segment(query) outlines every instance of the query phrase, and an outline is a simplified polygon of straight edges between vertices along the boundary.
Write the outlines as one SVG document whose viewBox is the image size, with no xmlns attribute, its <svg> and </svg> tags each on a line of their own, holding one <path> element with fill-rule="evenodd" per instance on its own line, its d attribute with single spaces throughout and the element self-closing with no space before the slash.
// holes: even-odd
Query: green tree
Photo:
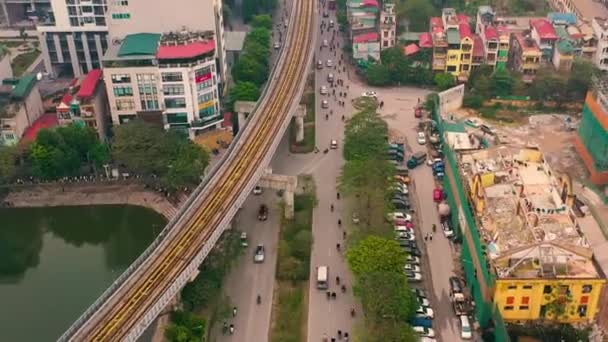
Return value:
<svg viewBox="0 0 608 342">
<path fill-rule="evenodd" d="M 539 71 L 532 85 L 531 85 L 529 93 L 534 100 L 541 101 L 555 101 L 559 104 L 565 101 L 566 80 L 550 70 L 544 69 Z"/>
<path fill-rule="evenodd" d="M 126 166 L 129 170 L 138 174 L 147 175 L 154 173 L 158 175 L 164 174 L 168 164 L 168 157 L 176 151 L 166 151 L 164 141 L 164 133 L 162 129 L 154 125 L 147 123 L 142 120 L 135 120 L 119 126 L 114 129 L 114 136 L 112 144 L 112 155 L 115 161 Z"/>
<path fill-rule="evenodd" d="M 260 96 L 260 91 L 259 87 L 255 84 L 251 82 L 238 82 L 230 89 L 230 107 L 233 107 L 236 101 L 257 101 Z"/>
<path fill-rule="evenodd" d="M 592 78 L 598 74 L 599 70 L 590 61 L 578 58 L 574 62 L 566 86 L 570 98 L 575 101 L 580 101 L 584 99 L 591 84 Z"/>
<path fill-rule="evenodd" d="M 254 16 L 256 14 L 257 8 L 257 0 L 242 0 L 241 9 L 243 18 L 246 23 L 250 21 Z"/>
<path fill-rule="evenodd" d="M 271 33 L 268 29 L 261 27 L 257 27 L 250 31 L 247 35 L 245 39 L 244 45 L 244 49 L 247 50 L 249 44 L 258 44 L 264 46 L 268 49 L 270 49 Z"/>
<path fill-rule="evenodd" d="M 355 289 L 355 294 L 361 299 L 367 319 L 377 323 L 387 318 L 397 319 L 404 322 L 409 321 L 412 317 L 419 304 L 414 295 L 409 288 L 405 275 L 401 272 L 380 272 L 373 271 L 370 273 L 366 273 L 358 277 Z M 383 295 L 378 296 L 379 292 Z"/>
<path fill-rule="evenodd" d="M 449 73 L 439 73 L 434 76 L 434 82 L 437 87 L 441 90 L 445 90 L 450 88 L 454 86 L 456 84 L 455 79 L 453 75 Z"/>
<path fill-rule="evenodd" d="M 367 274 L 379 272 L 403 274 L 403 266 L 406 262 L 406 254 L 400 246 L 398 242 L 392 239 L 387 239 L 375 236 L 369 236 L 358 242 L 351 248 L 347 252 L 346 256 L 350 268 L 357 277 L 361 277 Z"/>
<path fill-rule="evenodd" d="M 272 20 L 271 16 L 267 14 L 262 14 L 264 15 L 258 15 L 254 17 L 253 18 L 250 24 L 252 27 L 257 28 L 264 28 L 268 30 L 272 30 L 273 23 Z"/>
<path fill-rule="evenodd" d="M 512 95 L 513 86 L 514 84 L 514 80 L 512 76 L 508 70 L 504 69 L 497 69 L 492 75 L 490 79 L 491 86 L 494 96 L 507 96 Z"/>
<path fill-rule="evenodd" d="M 178 311 L 173 312 L 171 316 L 172 322 L 165 330 L 165 337 L 171 342 L 204 342 L 206 334 L 206 321 L 201 317 L 190 312 L 178 310 Z"/>
<path fill-rule="evenodd" d="M 391 84 L 391 76 L 390 71 L 388 67 L 382 64 L 373 64 L 367 69 L 366 73 L 367 81 L 370 85 L 375 86 L 385 86 Z"/>
<path fill-rule="evenodd" d="M 179 140 L 173 142 L 175 149 L 175 153 L 172 157 L 169 164 L 166 179 L 167 185 L 172 189 L 176 189 L 183 185 L 192 184 L 197 184 L 199 181 L 209 163 L 209 155 L 203 148 L 188 141 L 187 142 L 179 141 L 182 137 L 174 137 L 170 139 Z"/>
<path fill-rule="evenodd" d="M 267 79 L 268 75 L 268 68 L 262 64 L 253 56 L 245 54 L 240 56 L 238 60 L 233 69 L 233 76 L 237 82 L 242 81 L 247 82 L 251 82 L 260 87 Z"/>
<path fill-rule="evenodd" d="M 388 147 L 386 140 L 388 132 L 387 124 L 380 118 L 378 114 L 373 111 L 363 111 L 354 115 L 347 123 L 345 128 L 344 157 L 347 160 L 363 159 L 380 156 L 384 156 Z"/>
<path fill-rule="evenodd" d="M 363 341 L 370 342 L 383 342 L 388 341 L 411 342 L 415 342 L 419 341 L 419 337 L 412 329 L 409 325 L 399 320 L 388 318 L 379 322 L 366 325 L 366 331 L 363 332 Z"/>
<path fill-rule="evenodd" d="M 472 92 L 478 95 L 484 100 L 490 99 L 492 97 L 493 89 L 492 90 L 492 85 L 489 78 L 485 75 L 480 75 L 476 80 L 475 84 L 473 86 Z"/>
<path fill-rule="evenodd" d="M 407 18 L 409 22 L 409 31 L 420 32 L 428 31 L 429 19 L 435 13 L 435 9 L 429 0 L 402 0 L 397 3 L 397 18 Z"/>
<path fill-rule="evenodd" d="M 226 23 L 230 23 L 230 21 L 232 17 L 233 12 L 231 7 L 232 5 L 226 2 L 225 2 L 222 7 L 223 21 Z"/>
<path fill-rule="evenodd" d="M 8 183 L 15 177 L 17 169 L 16 164 L 18 155 L 15 146 L 0 146 L 0 184 Z"/>
</svg>

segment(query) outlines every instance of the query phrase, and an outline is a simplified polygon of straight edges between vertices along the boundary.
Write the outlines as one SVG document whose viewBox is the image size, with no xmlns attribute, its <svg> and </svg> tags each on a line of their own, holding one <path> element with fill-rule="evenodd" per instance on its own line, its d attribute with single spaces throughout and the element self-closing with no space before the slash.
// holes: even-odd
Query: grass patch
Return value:
<svg viewBox="0 0 608 342">
<path fill-rule="evenodd" d="M 0 45 L 3 45 L 9 48 L 16 48 L 24 44 L 25 43 L 21 40 L 19 41 L 15 41 L 11 40 L 12 41 L 0 41 Z"/>
<path fill-rule="evenodd" d="M 312 219 L 313 209 L 316 204 L 314 184 L 311 179 L 302 177 L 299 181 L 305 190 L 303 194 L 295 195 L 294 206 L 294 218 L 289 220 L 283 219 L 278 251 L 277 270 L 276 275 L 277 279 L 275 290 L 270 339 L 273 342 L 301 342 L 306 341 L 307 295 L 312 239 Z"/>
<path fill-rule="evenodd" d="M 15 57 L 12 62 L 12 67 L 14 76 L 17 77 L 21 76 L 27 69 L 36 59 L 41 53 L 39 50 L 33 50 L 33 51 L 21 54 Z"/>
</svg>

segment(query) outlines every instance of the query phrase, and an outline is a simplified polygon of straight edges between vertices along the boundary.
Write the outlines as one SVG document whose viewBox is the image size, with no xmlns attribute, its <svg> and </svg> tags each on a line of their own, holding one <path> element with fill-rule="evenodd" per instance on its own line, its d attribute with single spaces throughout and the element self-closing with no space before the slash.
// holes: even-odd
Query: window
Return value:
<svg viewBox="0 0 608 342">
<path fill-rule="evenodd" d="M 383 41 L 383 47 L 388 47 L 388 41 Z"/>
<path fill-rule="evenodd" d="M 114 74 L 110 76 L 113 84 L 127 83 L 131 83 L 131 79 L 130 75 L 126 74 Z"/>
<path fill-rule="evenodd" d="M 525 285 L 524 284 L 523 289 L 528 290 L 532 289 L 534 287 L 531 285 Z"/>
<path fill-rule="evenodd" d="M 593 286 L 589 284 L 586 284 L 582 286 L 582 293 L 591 293 L 593 288 Z"/>
<path fill-rule="evenodd" d="M 203 90 L 212 86 L 213 84 L 213 83 L 212 79 L 211 79 L 198 83 L 197 84 L 197 89 L 198 91 Z"/>
<path fill-rule="evenodd" d="M 195 71 L 195 77 L 198 77 L 209 74 L 212 71 L 210 67 L 204 67 L 206 68 L 202 68 Z"/>
<path fill-rule="evenodd" d="M 159 104 L 157 100 L 143 100 L 143 98 L 140 102 L 142 110 L 158 110 L 159 108 Z"/>
<path fill-rule="evenodd" d="M 131 96 L 133 95 L 133 91 L 131 86 L 123 86 L 119 87 L 114 87 L 113 91 L 115 96 L 119 97 L 124 96 Z"/>
<path fill-rule="evenodd" d="M 530 297 L 526 296 L 525 296 L 521 298 L 521 304 L 524 305 L 528 305 L 529 303 L 529 301 Z"/>
<path fill-rule="evenodd" d="M 508 288 L 506 289 L 513 290 L 517 289 L 517 285 L 510 285 L 506 287 Z"/>
<path fill-rule="evenodd" d="M 589 299 L 589 296 L 581 296 L 580 303 L 581 304 L 587 304 Z"/>
<path fill-rule="evenodd" d="M 545 285 L 543 291 L 544 294 L 550 294 L 552 291 L 551 285 Z"/>
<path fill-rule="evenodd" d="M 167 73 L 162 73 L 161 76 L 163 82 L 181 82 L 182 80 L 182 74 L 178 72 L 165 72 Z"/>
<path fill-rule="evenodd" d="M 211 100 L 213 100 L 213 94 L 211 91 L 210 93 L 200 94 L 198 97 L 198 101 L 199 103 L 203 103 L 207 102 Z"/>
<path fill-rule="evenodd" d="M 15 135 L 12 133 L 5 133 L 4 136 L 6 140 L 15 140 Z"/>
<path fill-rule="evenodd" d="M 170 99 L 165 99 L 165 106 L 168 108 L 184 108 L 186 107 L 186 103 L 184 98 L 168 98 Z"/>
<path fill-rule="evenodd" d="M 587 305 L 579 305 L 578 308 L 577 312 L 578 310 L 579 317 L 585 317 L 587 313 Z"/>
<path fill-rule="evenodd" d="M 505 306 L 502 308 L 506 311 L 511 311 L 515 308 L 512 306 Z"/>
<path fill-rule="evenodd" d="M 456 66 L 448 66 L 447 69 L 448 72 L 455 72 L 456 70 Z"/>
<path fill-rule="evenodd" d="M 184 95 L 185 91 L 184 90 L 184 86 L 180 84 L 176 84 L 174 85 L 164 85 L 163 88 L 163 94 L 168 96 L 177 95 Z"/>
<path fill-rule="evenodd" d="M 514 302 L 514 297 L 512 296 L 510 296 L 506 298 L 506 304 L 508 305 L 512 305 Z"/>
<path fill-rule="evenodd" d="M 167 123 L 172 124 L 187 123 L 188 121 L 187 113 L 168 113 L 167 115 L 166 113 Z"/>
<path fill-rule="evenodd" d="M 568 285 L 560 285 L 558 289 L 560 295 L 570 295 L 571 293 Z"/>
<path fill-rule="evenodd" d="M 92 6 L 81 6 L 81 10 L 83 14 L 89 14 L 93 12 L 93 10 Z"/>
<path fill-rule="evenodd" d="M 383 31 L 383 35 L 385 39 L 386 38 L 388 37 L 388 31 Z"/>
<path fill-rule="evenodd" d="M 113 13 L 112 15 L 112 19 L 119 20 L 125 19 L 129 19 L 130 18 L 130 14 L 128 13 Z"/>
<path fill-rule="evenodd" d="M 204 109 L 200 110 L 199 111 L 199 118 L 204 119 L 208 117 L 216 115 L 215 114 L 215 107 L 213 106 L 211 106 Z"/>
<path fill-rule="evenodd" d="M 529 306 L 519 306 L 519 310 L 528 310 L 529 308 Z"/>
<path fill-rule="evenodd" d="M 116 106 L 117 110 L 131 110 L 135 109 L 135 104 L 134 100 L 130 99 L 117 99 L 115 103 L 116 103 Z"/>
<path fill-rule="evenodd" d="M 128 0 L 116 0 L 115 2 L 114 0 L 114 5 L 117 6 L 128 6 Z"/>
</svg>

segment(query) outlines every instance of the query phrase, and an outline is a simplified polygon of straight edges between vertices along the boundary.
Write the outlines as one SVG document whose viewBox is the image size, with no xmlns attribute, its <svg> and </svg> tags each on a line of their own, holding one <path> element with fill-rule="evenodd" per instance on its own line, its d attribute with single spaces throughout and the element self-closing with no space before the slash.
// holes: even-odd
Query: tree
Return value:
<svg viewBox="0 0 608 342">
<path fill-rule="evenodd" d="M 533 99 L 541 102 L 548 101 L 566 101 L 563 99 L 566 86 L 566 81 L 561 77 L 553 72 L 554 71 L 544 69 L 539 71 L 533 83 L 530 88 L 530 94 Z"/>
<path fill-rule="evenodd" d="M 260 91 L 259 87 L 255 84 L 251 82 L 237 82 L 234 86 L 230 91 L 230 107 L 233 107 L 236 101 L 257 101 L 260 96 Z"/>
<path fill-rule="evenodd" d="M 236 81 L 240 81 L 251 82 L 258 86 L 260 86 L 266 81 L 268 73 L 268 69 L 262 64 L 253 56 L 245 54 L 241 55 L 233 69 L 233 75 Z"/>
<path fill-rule="evenodd" d="M 390 318 L 406 322 L 410 320 L 414 314 L 418 304 L 417 300 L 414 295 L 410 290 L 405 275 L 401 272 L 372 272 L 358 276 L 355 288 L 355 294 L 361 299 L 367 318 L 374 323 L 378 323 L 386 318 Z M 379 292 L 383 295 L 378 296 Z"/>
<path fill-rule="evenodd" d="M 368 83 L 373 86 L 385 86 L 391 84 L 391 78 L 390 71 L 388 67 L 382 64 L 373 64 L 366 70 L 366 75 Z"/>
<path fill-rule="evenodd" d="M 409 22 L 409 31 L 420 32 L 427 31 L 430 17 L 434 14 L 435 10 L 430 1 L 426 0 L 401 0 L 397 5 L 397 18 L 407 18 Z"/>
<path fill-rule="evenodd" d="M 453 75 L 449 73 L 439 73 L 434 76 L 434 82 L 437 87 L 441 90 L 445 90 L 450 88 L 454 86 L 456 82 L 455 83 L 455 79 Z"/>
<path fill-rule="evenodd" d="M 157 175 L 164 174 L 168 163 L 168 156 L 177 151 L 166 151 L 164 144 L 163 130 L 157 126 L 147 123 L 142 120 L 134 120 L 115 128 L 112 146 L 112 155 L 115 161 L 125 166 L 131 171 L 138 174 L 146 175 L 155 174 Z"/>
<path fill-rule="evenodd" d="M 245 23 L 249 22 L 253 17 L 255 14 L 257 10 L 257 0 L 242 0 L 241 9 L 242 16 Z"/>
<path fill-rule="evenodd" d="M 419 337 L 407 323 L 393 319 L 388 319 L 388 318 L 379 322 L 367 325 L 366 329 L 363 333 L 363 341 L 370 342 L 383 342 L 388 341 L 411 342 L 415 342 L 419 341 Z"/>
<path fill-rule="evenodd" d="M 165 330 L 165 337 L 171 342 L 204 342 L 206 334 L 206 321 L 201 317 L 190 312 L 178 310 L 178 311 L 173 312 L 171 316 L 172 322 Z"/>
<path fill-rule="evenodd" d="M 253 28 L 264 28 L 268 30 L 272 30 L 273 23 L 272 20 L 271 16 L 267 14 L 262 14 L 264 15 L 258 15 L 254 17 L 253 18 L 250 24 Z"/>
<path fill-rule="evenodd" d="M 497 69 L 492 75 L 490 79 L 491 86 L 492 90 L 494 96 L 507 96 L 512 95 L 512 93 L 514 82 L 513 78 L 509 71 L 505 69 Z"/>
<path fill-rule="evenodd" d="M 265 28 L 261 27 L 257 27 L 250 31 L 245 39 L 244 45 L 244 49 L 247 50 L 248 45 L 256 43 L 262 46 L 264 46 L 268 49 L 270 49 L 271 34 L 269 30 Z"/>
<path fill-rule="evenodd" d="M 231 18 L 233 13 L 231 7 L 232 5 L 226 2 L 223 5 L 223 20 L 225 23 L 230 23 Z M 231 24 L 227 24 L 229 25 Z"/>
<path fill-rule="evenodd" d="M 569 97 L 573 100 L 578 101 L 583 100 L 591 84 L 592 78 L 600 72 L 590 61 L 582 59 L 576 59 L 573 64 L 566 86 Z"/>
<path fill-rule="evenodd" d="M 386 140 L 388 132 L 387 124 L 373 111 L 363 111 L 354 115 L 347 123 L 345 128 L 344 157 L 347 160 L 363 159 L 373 157 L 384 156 L 388 147 Z"/>
<path fill-rule="evenodd" d="M 15 146 L 0 146 L 0 184 L 4 184 L 9 182 L 15 177 L 17 168 L 16 169 L 17 153 Z"/>
<path fill-rule="evenodd" d="M 174 136 L 169 138 L 174 140 L 172 143 L 175 149 L 169 164 L 166 179 L 166 183 L 170 189 L 176 189 L 184 185 L 193 184 L 197 184 L 209 163 L 209 155 L 203 148 L 188 141 L 187 142 L 181 141 L 181 137 Z M 171 133 L 175 135 L 178 133 Z"/>
<path fill-rule="evenodd" d="M 400 246 L 398 242 L 392 239 L 387 239 L 375 236 L 369 236 L 360 241 L 347 251 L 347 260 L 350 268 L 357 277 L 361 277 L 367 274 L 379 272 L 403 274 L 403 266 L 406 262 L 406 254 Z"/>
<path fill-rule="evenodd" d="M 486 100 L 492 97 L 493 90 L 492 87 L 490 80 L 486 75 L 480 75 L 476 80 L 475 84 L 473 86 L 472 92 L 473 92 L 478 95 L 484 100 Z"/>
</svg>

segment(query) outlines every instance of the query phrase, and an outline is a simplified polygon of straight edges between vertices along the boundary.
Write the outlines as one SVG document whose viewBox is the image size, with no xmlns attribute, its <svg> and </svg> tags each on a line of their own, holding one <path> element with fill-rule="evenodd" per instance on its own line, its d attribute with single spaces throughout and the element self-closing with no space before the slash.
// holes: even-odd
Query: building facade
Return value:
<svg viewBox="0 0 608 342">
<path fill-rule="evenodd" d="M 395 46 L 396 42 L 396 21 L 395 4 L 389 3 L 385 3 L 382 10 L 380 14 L 380 26 L 381 50 L 386 49 Z"/>
<path fill-rule="evenodd" d="M 597 49 L 593 59 L 594 64 L 601 70 L 608 71 L 608 18 L 600 19 L 602 18 L 594 18 L 592 21 L 592 26 L 595 36 L 597 40 Z"/>
<path fill-rule="evenodd" d="M 27 129 L 33 123 L 42 115 L 44 111 L 42 99 L 39 91 L 35 75 L 27 75 L 18 80 L 4 80 L 3 84 L 0 88 L 0 145 L 14 145 L 18 143 Z"/>
<path fill-rule="evenodd" d="M 536 43 L 529 35 L 525 36 L 521 33 L 512 33 L 511 38 L 509 57 L 509 65 L 510 69 L 521 73 L 523 82 L 529 83 L 533 81 L 541 65 L 541 60 L 542 54 Z"/>
<path fill-rule="evenodd" d="M 577 151 L 582 158 L 587 169 L 590 173 L 590 177 L 592 182 L 597 185 L 601 185 L 608 184 L 608 79 L 604 76 L 594 80 L 593 90 L 589 92 L 586 97 L 581 120 L 577 137 L 575 141 L 575 147 Z"/>
<path fill-rule="evenodd" d="M 536 19 L 530 20 L 531 33 L 531 37 L 535 40 L 540 49 L 542 53 L 543 60 L 550 63 L 553 59 L 553 55 L 556 43 L 559 38 L 557 35 L 553 26 L 547 19 L 541 18 L 543 19 Z"/>
<path fill-rule="evenodd" d="M 107 4 L 105 0 L 78 1 L 74 0 L 51 0 L 52 11 L 46 21 L 39 21 L 37 28 L 39 35 L 40 44 L 47 72 L 54 74 L 71 74 L 78 77 L 87 73 L 91 70 L 100 68 L 102 58 L 108 46 L 108 31 L 106 17 Z"/>
<path fill-rule="evenodd" d="M 371 33 L 361 34 L 353 37 L 353 47 L 352 45 L 354 59 L 362 59 L 367 60 L 368 58 L 372 58 L 378 61 L 380 60 L 380 38 L 378 32 L 369 32 Z"/>
<path fill-rule="evenodd" d="M 50 0 L 30 0 L 26 1 L 22 0 L 0 0 L 0 27 L 12 29 L 18 29 L 22 28 L 33 29 L 39 21 L 46 21 L 51 10 Z"/>
<path fill-rule="evenodd" d="M 112 120 L 115 125 L 125 123 L 138 117 L 161 124 L 165 129 L 173 129 L 187 132 L 191 138 L 199 132 L 219 125 L 222 120 L 219 103 L 219 72 L 216 66 L 215 50 L 216 44 L 213 31 L 204 32 L 186 32 L 162 34 L 141 33 L 126 36 L 119 46 L 112 46 L 104 58 L 104 79 L 108 93 Z"/>
</svg>

